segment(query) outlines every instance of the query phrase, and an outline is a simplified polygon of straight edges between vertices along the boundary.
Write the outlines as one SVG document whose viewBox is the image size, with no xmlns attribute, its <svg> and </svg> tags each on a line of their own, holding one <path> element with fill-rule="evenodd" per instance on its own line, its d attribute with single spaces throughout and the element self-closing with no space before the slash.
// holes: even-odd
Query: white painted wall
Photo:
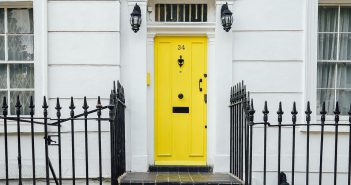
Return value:
<svg viewBox="0 0 351 185">
<path fill-rule="evenodd" d="M 264 1 L 256 0 L 235 0 L 234 4 L 233 47 L 232 54 L 233 84 L 244 80 L 254 100 L 256 112 L 255 121 L 262 121 L 263 117 L 262 113 L 264 101 L 268 101 L 270 113 L 269 118 L 272 124 L 276 124 L 279 101 L 282 101 L 284 110 L 283 123 L 291 124 L 291 116 L 292 102 L 296 101 L 298 108 L 298 123 L 303 123 L 305 104 L 307 100 L 312 100 L 313 112 L 317 112 L 314 107 L 316 97 L 314 88 L 315 68 L 316 43 L 310 43 L 315 41 L 316 27 L 316 18 L 318 1 L 298 0 L 294 1 L 286 0 L 268 0 Z M 267 150 L 267 167 L 268 171 L 267 178 L 267 184 L 277 184 L 277 178 L 276 174 L 277 168 L 277 129 L 270 129 L 267 140 L 269 144 Z M 254 133 L 254 150 L 253 154 L 254 184 L 261 185 L 263 176 L 263 130 L 261 126 Z M 305 184 L 306 140 L 306 132 L 302 129 L 296 134 L 296 184 Z M 334 155 L 332 151 L 334 146 L 334 132 L 330 129 L 325 138 L 324 169 L 323 183 L 332 184 L 333 159 Z M 311 134 L 310 165 L 312 173 L 310 177 L 310 184 L 318 184 L 319 150 L 320 133 L 318 131 Z M 338 184 L 347 184 L 347 160 L 348 151 L 342 146 L 346 146 L 348 142 L 348 133 L 341 132 L 339 140 L 339 169 Z M 287 172 L 288 178 L 291 183 L 291 142 L 292 134 L 290 129 L 283 129 L 282 134 L 283 138 L 282 143 L 282 171 Z"/>
<path fill-rule="evenodd" d="M 120 62 L 120 1 L 116 0 L 78 1 L 52 0 L 33 0 L 35 26 L 36 88 L 36 100 L 37 114 L 40 115 L 43 94 L 48 97 L 49 107 L 49 116 L 55 117 L 56 113 L 55 109 L 56 97 L 61 97 L 62 117 L 69 117 L 69 99 L 72 95 L 75 99 L 76 114 L 82 113 L 83 97 L 87 96 L 90 109 L 95 109 L 97 97 L 101 96 L 103 105 L 108 105 L 109 95 L 113 81 L 120 80 L 121 71 Z M 77 120 L 76 125 L 75 143 L 76 153 L 76 177 L 81 178 L 85 176 L 84 153 L 84 123 Z M 89 142 L 89 161 L 90 177 L 98 177 L 97 124 L 89 124 L 88 128 Z M 63 149 L 62 164 L 64 178 L 71 178 L 70 136 L 70 122 L 63 125 L 62 143 Z M 23 177 L 31 178 L 31 149 L 29 127 L 23 126 L 22 148 L 23 164 Z M 108 123 L 104 121 L 102 125 L 103 163 L 103 177 L 110 177 L 110 136 Z M 36 125 L 36 137 L 37 177 L 45 177 L 44 160 L 44 149 L 42 127 Z M 11 133 L 9 137 L 10 177 L 17 178 L 17 141 L 15 131 L 15 125 L 10 125 L 9 129 Z M 57 173 L 57 147 L 50 147 L 50 157 Z M 0 153 L 0 166 L 4 166 L 4 152 Z M 5 174 L 4 168 L 0 168 L 0 178 L 4 178 Z M 4 146 L 4 140 L 0 138 L 0 146 Z M 108 111 L 104 111 L 103 116 L 108 118 Z M 5 4 L 11 6 L 12 1 Z M 1 123 L 1 133 L 3 128 Z"/>
<path fill-rule="evenodd" d="M 106 105 L 113 80 L 121 80 L 125 87 L 127 107 L 126 112 L 126 135 L 127 169 L 131 171 L 146 171 L 149 164 L 153 164 L 153 62 L 153 37 L 158 34 L 185 35 L 189 34 L 200 35 L 207 35 L 209 39 L 208 72 L 208 164 L 213 165 L 216 172 L 229 172 L 229 111 L 228 107 L 230 86 L 237 82 L 244 80 L 254 99 L 258 115 L 263 107 L 263 102 L 267 99 L 271 111 L 270 120 L 276 120 L 275 112 L 279 101 L 283 102 L 285 113 L 283 119 L 290 120 L 289 114 L 293 101 L 297 102 L 299 114 L 299 124 L 304 120 L 301 114 L 305 108 L 303 104 L 311 95 L 310 87 L 306 81 L 312 77 L 307 75 L 312 57 L 309 41 L 310 36 L 309 20 L 310 10 L 317 11 L 311 2 L 306 0 L 242 0 L 228 1 L 234 13 L 234 22 L 232 32 L 226 33 L 221 26 L 219 12 L 224 1 L 217 0 L 211 5 L 209 10 L 217 10 L 210 13 L 209 23 L 190 25 L 151 25 L 146 9 L 148 1 L 144 0 L 83 0 L 79 1 L 57 0 L 34 0 L 36 26 L 36 56 L 40 66 L 36 68 L 36 89 L 38 89 L 37 104 L 41 103 L 41 96 L 48 95 L 50 105 L 50 115 L 55 115 L 54 106 L 56 97 L 63 97 L 61 105 L 67 110 L 70 96 L 75 96 L 77 109 L 81 108 L 83 96 L 88 96 L 90 108 L 94 108 L 97 96 L 101 96 Z M 136 2 L 142 9 L 143 22 L 140 31 L 136 33 L 132 32 L 129 22 L 130 14 Z M 305 139 L 306 133 L 298 131 L 297 138 L 299 144 L 297 152 L 300 159 L 297 164 L 297 169 L 303 172 Z M 268 149 L 269 157 L 269 170 L 275 171 L 276 147 Z M 77 149 L 80 150 L 83 145 L 83 125 L 77 122 Z M 96 165 L 96 147 L 90 147 L 92 165 L 90 172 L 97 175 Z M 312 135 L 312 157 L 316 156 L 318 137 L 318 132 Z M 96 140 L 96 126 L 92 124 L 89 128 L 90 141 L 93 145 Z M 254 164 L 256 183 L 261 178 L 262 164 Z M 65 176 L 70 177 L 70 163 L 69 156 L 64 157 Z M 262 159 L 262 149 L 259 145 L 255 150 L 255 159 Z M 276 142 L 276 132 L 271 132 L 268 139 L 271 144 Z M 151 86 L 146 86 L 146 72 L 151 72 Z M 64 138 L 69 137 L 70 126 L 63 126 Z M 108 144 L 108 127 L 104 126 L 104 143 Z M 108 166 L 109 157 L 108 152 L 104 152 L 104 166 Z M 347 134 L 341 134 L 340 144 L 346 144 Z M 277 182 L 274 174 L 268 178 L 269 185 Z M 286 143 L 287 149 L 283 151 L 283 157 L 289 157 L 289 143 Z M 84 164 L 78 170 L 78 176 L 84 177 Z M 328 133 L 326 143 L 332 146 L 332 135 Z M 28 134 L 23 140 L 24 147 L 29 147 Z M 11 159 L 12 166 L 16 169 L 16 157 L 14 154 Z M 340 171 L 346 171 L 345 164 L 340 161 Z M 283 163 L 282 170 L 289 171 L 289 164 Z M 42 138 L 42 133 L 37 132 L 38 145 Z M 29 157 L 25 159 L 26 168 L 30 168 Z M 256 134 L 254 140 L 261 141 L 262 135 Z M 81 163 L 85 155 L 78 155 L 77 160 Z M 332 160 L 332 154 L 326 154 L 326 161 Z M 345 175 L 341 175 L 340 184 L 344 183 Z M 298 184 L 303 184 L 303 174 L 299 179 Z M 290 132 L 283 130 L 285 136 L 291 136 Z M 316 171 L 316 162 L 312 162 L 312 168 Z M 4 177 L 4 172 L 0 168 L 0 177 Z M 109 170 L 105 170 L 104 175 L 109 177 Z M 326 170 L 331 170 L 331 164 L 327 164 Z M 38 160 L 43 159 L 38 152 Z M 11 143 L 16 141 L 12 135 Z M 341 154 L 347 152 L 340 148 Z M 256 120 L 260 120 L 261 116 L 256 116 Z M 13 125 L 9 130 L 15 131 Z M 62 115 L 69 116 L 67 111 Z M 324 178 L 329 181 L 328 174 Z M 28 152 L 24 156 L 31 156 Z M 62 142 L 68 143 L 69 139 Z M 69 154 L 68 149 L 64 154 Z M 0 153 L 1 159 L 4 153 Z M 0 160 L 0 166 L 4 162 Z M 54 155 L 53 160 L 58 157 Z"/>
</svg>

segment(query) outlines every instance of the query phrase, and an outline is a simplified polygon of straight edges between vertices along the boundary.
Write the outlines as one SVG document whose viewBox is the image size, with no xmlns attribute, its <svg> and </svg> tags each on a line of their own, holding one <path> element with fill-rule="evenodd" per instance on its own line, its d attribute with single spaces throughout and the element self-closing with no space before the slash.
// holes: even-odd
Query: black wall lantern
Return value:
<svg viewBox="0 0 351 185">
<path fill-rule="evenodd" d="M 228 7 L 228 3 L 224 4 L 223 3 L 221 10 L 221 17 L 223 29 L 227 32 L 230 30 L 233 22 L 232 12 L 230 11 Z"/>
<path fill-rule="evenodd" d="M 132 29 L 135 33 L 139 31 L 141 24 L 142 21 L 141 16 L 141 10 L 139 5 L 135 4 L 134 8 L 132 14 L 131 12 L 130 22 Z"/>
</svg>

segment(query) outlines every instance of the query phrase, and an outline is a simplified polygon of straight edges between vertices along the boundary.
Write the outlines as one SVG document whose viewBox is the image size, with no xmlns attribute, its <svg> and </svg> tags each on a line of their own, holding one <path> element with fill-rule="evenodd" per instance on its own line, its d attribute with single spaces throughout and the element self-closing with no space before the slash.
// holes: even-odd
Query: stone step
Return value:
<svg viewBox="0 0 351 185">
<path fill-rule="evenodd" d="M 228 185 L 242 185 L 242 182 L 231 175 L 226 173 L 220 173 L 198 172 L 144 172 L 146 173 L 140 172 L 130 172 L 125 174 L 119 178 L 119 184 L 122 185 L 153 185 L 160 184 L 164 185 L 168 184 L 177 185 Z"/>
<path fill-rule="evenodd" d="M 213 168 L 210 166 L 149 166 L 149 172 L 213 172 Z"/>
</svg>

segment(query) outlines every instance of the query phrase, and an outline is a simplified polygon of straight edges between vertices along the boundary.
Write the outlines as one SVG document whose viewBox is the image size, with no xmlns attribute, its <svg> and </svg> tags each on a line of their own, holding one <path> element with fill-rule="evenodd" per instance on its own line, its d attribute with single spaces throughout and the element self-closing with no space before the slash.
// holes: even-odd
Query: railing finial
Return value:
<svg viewBox="0 0 351 185">
<path fill-rule="evenodd" d="M 265 101 L 264 106 L 264 110 L 261 112 L 264 114 L 264 118 L 263 119 L 266 124 L 268 121 L 268 115 L 269 113 L 267 101 Z"/>
<path fill-rule="evenodd" d="M 337 100 L 334 112 L 335 116 L 335 119 L 336 125 L 339 121 L 340 110 L 339 107 L 339 103 Z"/>
<path fill-rule="evenodd" d="M 84 109 L 85 113 L 89 107 L 87 103 L 87 99 L 85 95 L 84 98 L 84 102 L 82 108 Z"/>
<path fill-rule="evenodd" d="M 309 124 L 309 123 L 311 120 L 311 116 L 312 112 L 310 107 L 310 103 L 308 100 L 307 105 L 306 112 L 305 110 L 307 124 Z"/>
<path fill-rule="evenodd" d="M 58 97 L 57 98 L 55 110 L 56 108 L 57 112 L 56 114 L 58 118 L 61 117 L 61 112 L 60 112 L 62 108 L 60 105 L 60 101 Z"/>
<path fill-rule="evenodd" d="M 282 121 L 282 116 L 284 113 L 282 107 L 282 103 L 280 100 L 279 105 L 279 107 L 277 112 L 278 116 L 278 121 L 280 125 Z"/>
<path fill-rule="evenodd" d="M 43 110 L 44 112 L 44 116 L 47 116 L 48 112 L 47 111 L 48 106 L 49 107 L 47 103 L 46 96 L 44 96 L 43 100 L 43 104 L 42 108 L 45 110 Z"/>
<path fill-rule="evenodd" d="M 35 105 L 34 106 L 33 96 L 30 96 L 30 102 L 29 106 L 30 110 L 30 115 L 34 115 L 34 111 Z"/>
<path fill-rule="evenodd" d="M 2 107 L 3 111 L 3 115 L 7 115 L 8 112 L 6 111 L 8 110 L 7 99 L 6 97 L 3 97 L 3 103 Z"/>
</svg>

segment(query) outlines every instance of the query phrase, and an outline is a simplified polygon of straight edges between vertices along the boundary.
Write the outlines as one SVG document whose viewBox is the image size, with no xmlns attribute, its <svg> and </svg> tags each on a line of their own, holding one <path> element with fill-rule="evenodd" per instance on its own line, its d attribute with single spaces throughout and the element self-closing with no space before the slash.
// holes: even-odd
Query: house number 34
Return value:
<svg viewBox="0 0 351 185">
<path fill-rule="evenodd" d="M 185 50 L 185 45 L 178 45 L 178 50 Z"/>
</svg>

